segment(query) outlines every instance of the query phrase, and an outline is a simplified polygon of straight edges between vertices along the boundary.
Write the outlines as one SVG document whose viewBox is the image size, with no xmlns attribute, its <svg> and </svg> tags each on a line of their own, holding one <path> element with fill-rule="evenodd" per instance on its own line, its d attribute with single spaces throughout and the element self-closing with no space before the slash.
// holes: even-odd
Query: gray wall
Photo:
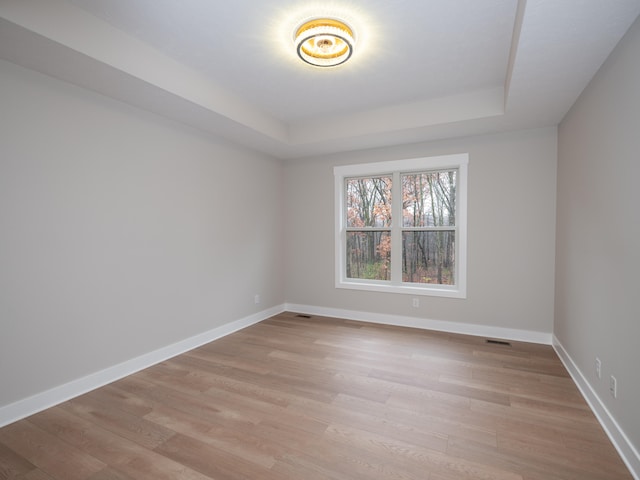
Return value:
<svg viewBox="0 0 640 480">
<path fill-rule="evenodd" d="M 640 21 L 636 21 L 559 126 L 558 210 L 557 227 L 555 333 L 557 337 L 636 448 L 640 448 L 640 345 L 640 307 L 638 301 L 640 276 Z M 615 401 L 608 393 L 608 384 L 611 373 L 617 377 L 619 394 Z M 595 377 L 595 356 L 602 360 L 602 380 Z"/>
<path fill-rule="evenodd" d="M 289 162 L 285 170 L 286 199 L 286 300 L 291 304 L 416 317 L 416 326 L 420 326 L 420 319 L 438 320 L 551 333 L 553 320 L 556 167 L 557 145 L 555 128 L 549 128 L 355 152 Z M 420 308 L 412 308 L 410 295 L 367 292 L 334 288 L 334 207 L 333 166 L 337 165 L 419 157 L 469 151 L 468 238 L 468 299 L 420 297 Z"/>
<path fill-rule="evenodd" d="M 282 196 L 283 164 L 260 154 L 229 145 L 156 116 L 7 63 L 0 60 L 0 380 L 0 407 L 12 402 L 186 338 L 283 303 Z M 262 294 L 262 304 L 253 305 L 256 293 Z"/>
</svg>

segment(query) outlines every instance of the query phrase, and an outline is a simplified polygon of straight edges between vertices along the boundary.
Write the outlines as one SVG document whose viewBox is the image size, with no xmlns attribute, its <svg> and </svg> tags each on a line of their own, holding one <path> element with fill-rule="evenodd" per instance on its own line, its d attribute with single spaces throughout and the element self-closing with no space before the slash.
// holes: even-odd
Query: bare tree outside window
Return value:
<svg viewBox="0 0 640 480">
<path fill-rule="evenodd" d="M 402 282 L 425 283 L 449 285 L 455 284 L 455 220 L 456 170 L 401 174 L 402 194 Z M 346 220 L 347 224 L 346 247 L 346 262 L 347 278 L 382 280 L 390 280 L 391 264 L 392 190 L 392 176 L 353 178 L 346 179 Z"/>
<path fill-rule="evenodd" d="M 346 257 L 347 278 L 352 278 L 382 280 L 390 280 L 390 262 L 391 240 L 390 234 L 391 220 L 391 198 L 392 179 L 390 176 L 346 179 L 347 234 Z"/>
<path fill-rule="evenodd" d="M 446 171 L 415 173 L 402 175 L 403 214 L 402 250 L 403 282 L 443 284 L 450 285 L 455 284 L 455 249 L 456 169 Z"/>
</svg>

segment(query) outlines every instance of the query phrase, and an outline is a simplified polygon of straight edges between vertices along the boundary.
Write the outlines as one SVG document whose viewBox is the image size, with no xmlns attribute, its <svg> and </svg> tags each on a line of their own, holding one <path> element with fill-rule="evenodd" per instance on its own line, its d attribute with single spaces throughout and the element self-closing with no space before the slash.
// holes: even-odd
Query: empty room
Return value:
<svg viewBox="0 0 640 480">
<path fill-rule="evenodd" d="M 404 1 L 0 0 L 0 479 L 47 480 L 362 480 L 640 480 L 640 310 L 636 297 L 640 291 L 640 0 L 408 0 Z"/>
</svg>

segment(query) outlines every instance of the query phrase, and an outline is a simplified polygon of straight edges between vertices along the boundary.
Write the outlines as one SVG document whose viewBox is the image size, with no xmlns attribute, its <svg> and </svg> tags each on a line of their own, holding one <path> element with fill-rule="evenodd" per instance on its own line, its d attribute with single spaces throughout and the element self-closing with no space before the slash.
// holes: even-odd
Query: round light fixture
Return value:
<svg viewBox="0 0 640 480">
<path fill-rule="evenodd" d="M 352 28 L 342 21 L 331 18 L 318 18 L 306 22 L 297 28 L 294 41 L 298 56 L 304 61 L 312 65 L 320 67 L 330 67 L 339 65 L 347 61 L 352 56 L 355 37 Z"/>
</svg>

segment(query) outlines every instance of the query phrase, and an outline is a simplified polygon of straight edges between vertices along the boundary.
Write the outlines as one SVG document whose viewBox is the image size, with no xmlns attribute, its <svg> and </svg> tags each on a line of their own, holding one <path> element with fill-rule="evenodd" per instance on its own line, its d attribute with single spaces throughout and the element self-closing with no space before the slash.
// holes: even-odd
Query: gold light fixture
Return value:
<svg viewBox="0 0 640 480">
<path fill-rule="evenodd" d="M 331 18 L 318 18 L 306 22 L 297 28 L 294 41 L 298 56 L 305 62 L 318 67 L 330 67 L 339 65 L 347 61 L 352 56 L 355 40 L 355 36 L 352 28 L 342 21 Z"/>
</svg>

